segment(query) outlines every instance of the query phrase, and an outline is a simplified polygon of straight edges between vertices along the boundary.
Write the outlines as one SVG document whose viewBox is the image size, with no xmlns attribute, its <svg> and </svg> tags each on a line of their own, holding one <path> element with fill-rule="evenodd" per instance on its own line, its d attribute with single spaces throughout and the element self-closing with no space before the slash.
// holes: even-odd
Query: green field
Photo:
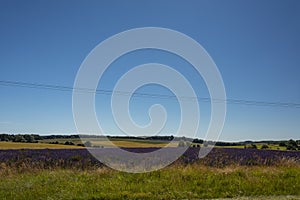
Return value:
<svg viewBox="0 0 300 200">
<path fill-rule="evenodd" d="M 101 168 L 97 170 L 64 170 L 60 169 L 52 170 L 43 170 L 31 171 L 20 173 L 6 169 L 1 169 L 0 194 L 0 199 L 95 199 L 188 199 L 211 198 L 229 198 L 248 197 L 245 199 L 276 199 L 286 199 L 287 195 L 292 195 L 293 199 L 300 199 L 300 166 L 276 167 L 252 167 L 230 166 L 223 168 L 214 168 L 195 165 L 182 166 L 180 165 L 169 167 L 162 170 L 148 173 L 136 174 L 132 174 L 115 171 L 107 168 Z"/>
<path fill-rule="evenodd" d="M 280 145 L 271 144 L 267 146 L 269 147 L 268 150 L 286 150 L 286 147 L 278 146 Z M 244 147 L 243 145 L 240 145 L 236 146 L 214 146 L 217 148 L 244 148 Z M 255 144 L 257 145 L 257 149 L 262 149 L 260 148 L 264 145 L 260 143 Z"/>
</svg>

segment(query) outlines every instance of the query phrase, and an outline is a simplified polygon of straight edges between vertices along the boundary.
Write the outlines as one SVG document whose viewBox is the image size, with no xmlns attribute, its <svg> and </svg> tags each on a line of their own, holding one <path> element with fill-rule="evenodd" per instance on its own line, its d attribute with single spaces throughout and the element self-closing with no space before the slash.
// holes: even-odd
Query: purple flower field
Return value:
<svg viewBox="0 0 300 200">
<path fill-rule="evenodd" d="M 19 150 L 0 150 L 0 169 L 4 167 L 19 169 L 53 169 L 57 168 L 70 169 L 88 169 L 101 167 L 104 165 L 91 155 L 88 150 L 84 149 L 23 149 Z M 300 152 L 294 151 L 265 150 L 249 149 L 218 148 L 213 149 L 205 158 L 199 159 L 198 156 L 199 148 L 189 148 L 180 158 L 176 163 L 188 164 L 197 162 L 206 166 L 221 167 L 231 165 L 244 165 L 248 166 L 263 165 L 267 166 L 276 165 L 280 165 L 292 162 L 293 163 L 300 163 Z M 143 153 L 156 150 L 158 148 L 134 148 L 126 149 L 137 153 Z M 113 147 L 109 151 L 113 154 Z M 170 148 L 170 153 L 172 152 L 172 148 Z M 105 151 L 103 150 L 99 149 L 99 151 Z"/>
</svg>

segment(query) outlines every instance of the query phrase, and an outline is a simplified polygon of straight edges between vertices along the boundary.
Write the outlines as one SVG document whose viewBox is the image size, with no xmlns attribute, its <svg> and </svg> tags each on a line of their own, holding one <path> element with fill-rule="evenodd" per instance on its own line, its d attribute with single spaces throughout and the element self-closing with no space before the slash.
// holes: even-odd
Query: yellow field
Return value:
<svg viewBox="0 0 300 200">
<path fill-rule="evenodd" d="M 116 140 L 117 141 L 112 141 L 115 146 L 122 147 L 133 147 L 131 148 L 138 147 L 142 148 L 153 147 L 164 147 L 168 144 L 162 143 L 149 143 L 134 141 Z M 92 145 L 95 146 L 111 147 L 115 147 L 107 141 L 91 141 Z M 173 147 L 179 146 L 178 145 L 178 143 L 176 142 L 172 142 L 170 146 Z"/>
<path fill-rule="evenodd" d="M 56 149 L 77 148 L 85 148 L 80 146 L 72 145 L 53 144 L 43 143 L 28 143 L 8 142 L 0 142 L 0 149 L 45 149 L 47 148 L 52 149 Z M 106 148 L 117 146 L 120 147 L 131 148 L 135 148 L 140 147 L 138 148 L 157 147 L 163 147 L 167 145 L 163 143 L 146 143 L 135 141 L 126 141 L 121 140 L 113 141 L 114 146 L 107 141 L 94 141 L 92 140 L 91 142 L 93 146 L 102 146 Z M 177 146 L 177 142 L 172 142 L 170 146 L 175 147 Z"/>
<path fill-rule="evenodd" d="M 9 142 L 0 142 L 0 149 L 35 149 L 43 149 L 47 148 L 52 149 L 58 149 L 75 148 L 83 148 L 85 147 L 81 147 L 73 145 L 65 145 L 55 144 L 37 143 L 27 143 Z"/>
<path fill-rule="evenodd" d="M 58 149 L 79 148 L 84 148 L 86 147 L 77 146 L 76 144 L 81 143 L 81 141 L 77 139 L 78 140 L 72 140 L 75 144 L 76 145 L 51 144 L 45 142 L 53 141 L 54 140 L 45 141 L 41 141 L 38 143 L 28 143 L 8 142 L 0 142 L 0 149 L 47 149 L 45 148 L 54 149 Z M 159 147 L 164 147 L 169 143 L 150 143 L 137 141 L 123 140 L 112 140 L 113 144 L 107 141 L 99 140 L 92 138 L 93 139 L 89 140 L 92 144 L 93 146 L 100 147 L 110 148 L 115 146 L 127 148 L 145 148 L 154 147 L 161 148 Z M 275 150 L 277 149 L 281 150 L 285 150 L 285 147 L 280 147 L 277 145 L 269 145 L 269 149 Z M 223 147 L 219 146 L 215 146 L 215 148 L 244 148 L 244 146 L 225 146 Z M 176 147 L 178 146 L 178 142 L 171 142 L 170 147 Z M 262 145 L 258 144 L 257 146 L 260 150 Z M 66 142 L 64 141 L 59 140 L 60 144 Z M 83 143 L 87 141 L 82 141 Z"/>
</svg>

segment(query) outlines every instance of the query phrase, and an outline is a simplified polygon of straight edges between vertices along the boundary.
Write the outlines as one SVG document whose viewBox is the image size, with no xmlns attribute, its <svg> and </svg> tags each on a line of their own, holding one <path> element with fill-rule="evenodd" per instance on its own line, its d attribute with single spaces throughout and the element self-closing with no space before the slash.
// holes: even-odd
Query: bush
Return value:
<svg viewBox="0 0 300 200">
<path fill-rule="evenodd" d="M 262 145 L 261 149 L 268 149 L 269 147 L 269 146 L 265 144 L 263 145 Z"/>
<path fill-rule="evenodd" d="M 249 146 L 245 145 L 244 148 L 247 149 L 245 148 L 253 149 L 257 149 L 257 145 L 256 144 L 252 144 Z"/>
<path fill-rule="evenodd" d="M 63 144 L 66 145 L 74 145 L 74 143 L 69 141 L 67 141 Z"/>
</svg>

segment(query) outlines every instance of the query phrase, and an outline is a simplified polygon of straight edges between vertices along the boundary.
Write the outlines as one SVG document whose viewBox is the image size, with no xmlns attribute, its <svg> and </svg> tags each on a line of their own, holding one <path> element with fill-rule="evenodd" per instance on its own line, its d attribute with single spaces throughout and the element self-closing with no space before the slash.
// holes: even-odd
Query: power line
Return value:
<svg viewBox="0 0 300 200">
<path fill-rule="evenodd" d="M 89 88 L 76 88 L 68 86 L 55 85 L 35 83 L 22 82 L 18 81 L 8 81 L 0 80 L 0 85 L 4 86 L 15 87 L 19 87 L 39 89 L 50 90 L 62 91 L 66 91 L 73 92 L 73 91 L 87 93 L 92 93 L 106 95 L 110 95 L 113 93 L 117 95 L 131 96 L 134 97 L 148 98 L 171 99 L 179 99 L 191 101 L 212 102 L 210 101 L 222 103 L 225 102 L 229 104 L 236 104 L 256 106 L 262 106 L 281 107 L 300 108 L 300 103 L 277 102 L 257 101 L 252 100 L 236 99 L 229 98 L 227 99 L 213 99 L 206 97 L 200 97 L 180 96 L 160 94 L 146 93 L 140 93 L 136 92 L 132 93 L 124 91 L 116 91 L 101 89 L 94 90 Z"/>
</svg>

